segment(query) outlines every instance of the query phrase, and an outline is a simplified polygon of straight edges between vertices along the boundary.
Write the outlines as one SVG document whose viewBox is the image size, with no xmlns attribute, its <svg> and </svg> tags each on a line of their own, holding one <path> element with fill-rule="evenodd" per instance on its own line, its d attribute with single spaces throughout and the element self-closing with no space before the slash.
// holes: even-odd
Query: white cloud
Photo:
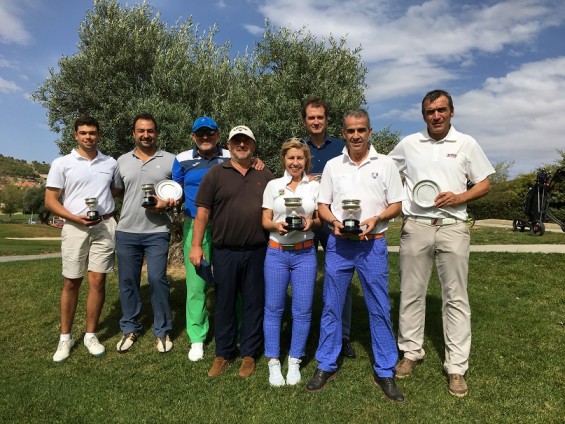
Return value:
<svg viewBox="0 0 565 424">
<path fill-rule="evenodd" d="M 12 92 L 21 91 L 21 89 L 17 84 L 12 81 L 5 80 L 4 78 L 0 77 L 0 93 L 8 93 Z"/>
<path fill-rule="evenodd" d="M 562 114 L 565 109 L 565 56 L 526 64 L 501 78 L 488 78 L 481 88 L 470 91 L 454 100 L 456 112 L 454 122 L 458 128 L 475 136 L 493 161 L 516 160 L 515 172 L 528 172 L 543 164 L 555 162 L 559 157 L 556 150 L 565 148 L 563 137 L 565 133 L 565 121 Z"/>
<path fill-rule="evenodd" d="M 17 69 L 17 65 L 15 62 L 8 59 L 0 55 L 0 68 L 6 68 L 13 69 Z"/>
<path fill-rule="evenodd" d="M 0 43 L 5 44 L 15 44 L 26 45 L 30 43 L 32 39 L 31 35 L 25 28 L 22 20 L 19 15 L 21 14 L 19 9 L 16 5 L 16 2 L 12 0 L 3 0 L 0 4 Z"/>
<path fill-rule="evenodd" d="M 445 0 L 429 0 L 417 5 L 408 6 L 385 0 L 324 0 L 272 0 L 260 2 L 259 10 L 276 25 L 287 26 L 297 29 L 306 26 L 315 36 L 326 37 L 331 34 L 337 37 L 346 37 L 350 46 L 363 46 L 362 56 L 369 70 L 367 98 L 369 102 L 405 94 L 422 92 L 432 84 L 437 86 L 453 79 L 465 68 L 474 64 L 474 56 L 480 53 L 492 54 L 511 46 L 525 48 L 543 29 L 560 24 L 563 20 L 550 5 L 551 1 L 519 0 L 509 0 L 489 5 L 478 5 L 470 1 L 467 5 Z"/>
<path fill-rule="evenodd" d="M 265 28 L 255 25 L 246 24 L 242 26 L 250 33 L 250 34 L 255 35 L 261 34 Z"/>
</svg>

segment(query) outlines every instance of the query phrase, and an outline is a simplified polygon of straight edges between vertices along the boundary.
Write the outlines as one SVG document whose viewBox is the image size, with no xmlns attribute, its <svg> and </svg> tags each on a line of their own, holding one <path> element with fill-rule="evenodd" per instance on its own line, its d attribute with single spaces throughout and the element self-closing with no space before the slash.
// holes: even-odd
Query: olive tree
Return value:
<svg viewBox="0 0 565 424">
<path fill-rule="evenodd" d="M 317 39 L 305 29 L 295 31 L 285 28 L 274 28 L 267 20 L 262 38 L 251 50 L 231 57 L 229 43 L 218 45 L 214 40 L 218 30 L 217 25 L 203 31 L 191 18 L 168 27 L 148 3 L 126 7 L 114 0 L 95 0 L 92 10 L 88 11 L 78 30 L 79 41 L 76 54 L 60 58 L 57 69 L 49 69 L 49 75 L 32 96 L 47 109 L 50 128 L 62 136 L 56 142 L 62 154 L 75 147 L 73 122 L 79 115 L 92 115 L 100 121 L 102 133 L 100 149 L 115 158 L 132 148 L 131 123 L 133 116 L 141 112 L 151 112 L 156 116 L 160 129 L 161 148 L 177 154 L 190 146 L 191 124 L 196 117 L 206 114 L 215 118 L 225 135 L 233 125 L 246 124 L 253 130 L 258 140 L 258 154 L 273 168 L 276 164 L 281 141 L 288 137 L 303 134 L 299 105 L 305 97 L 314 95 L 324 98 L 330 106 L 330 132 L 336 135 L 341 123 L 341 116 L 346 110 L 363 105 L 366 69 L 360 58 L 360 48 L 348 49 L 345 39 Z"/>
</svg>

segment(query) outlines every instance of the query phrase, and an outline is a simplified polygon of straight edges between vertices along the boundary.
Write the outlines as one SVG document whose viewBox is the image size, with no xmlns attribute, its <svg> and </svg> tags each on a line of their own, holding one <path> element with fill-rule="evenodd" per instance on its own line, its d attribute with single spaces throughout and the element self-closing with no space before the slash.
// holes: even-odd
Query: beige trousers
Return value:
<svg viewBox="0 0 565 424">
<path fill-rule="evenodd" d="M 423 348 L 426 307 L 426 297 L 428 285 L 434 261 L 437 269 L 441 287 L 442 322 L 445 347 L 444 367 L 447 373 L 465 374 L 468 368 L 468 362 L 471 344 L 471 314 L 467 291 L 469 253 L 470 249 L 470 235 L 465 223 L 442 226 L 430 225 L 406 218 L 402 228 L 400 243 L 400 300 L 398 345 L 405 357 L 414 361 L 422 359 L 426 353 Z"/>
</svg>

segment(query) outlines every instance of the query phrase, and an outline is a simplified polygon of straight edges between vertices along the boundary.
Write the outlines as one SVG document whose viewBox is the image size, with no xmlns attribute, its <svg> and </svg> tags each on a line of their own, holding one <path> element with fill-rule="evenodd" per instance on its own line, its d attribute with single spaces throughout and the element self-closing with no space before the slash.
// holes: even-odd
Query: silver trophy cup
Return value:
<svg viewBox="0 0 565 424">
<path fill-rule="evenodd" d="M 302 205 L 302 198 L 294 197 L 284 198 L 285 202 L 285 206 L 291 210 L 291 214 L 285 218 L 287 225 L 286 229 L 289 231 L 300 230 L 304 230 L 304 224 L 302 218 L 297 214 L 296 209 Z"/>
<path fill-rule="evenodd" d="M 360 210 L 360 200 L 351 199 L 347 199 L 342 201 L 342 209 L 348 213 L 348 217 L 345 219 L 343 221 L 344 228 L 341 229 L 341 233 L 348 234 L 358 234 L 362 232 L 359 226 L 359 220 L 354 218 L 354 212 Z"/>
<path fill-rule="evenodd" d="M 85 201 L 86 204 L 89 209 L 86 214 L 87 218 L 87 220 L 92 221 L 94 221 L 100 219 L 100 217 L 99 212 L 94 208 L 96 207 L 98 203 L 97 198 L 93 197 L 89 198 L 86 198 Z"/>
<path fill-rule="evenodd" d="M 153 195 L 155 194 L 154 184 L 144 184 L 140 187 L 144 193 L 142 207 L 153 207 L 157 205 L 157 203 Z"/>
</svg>

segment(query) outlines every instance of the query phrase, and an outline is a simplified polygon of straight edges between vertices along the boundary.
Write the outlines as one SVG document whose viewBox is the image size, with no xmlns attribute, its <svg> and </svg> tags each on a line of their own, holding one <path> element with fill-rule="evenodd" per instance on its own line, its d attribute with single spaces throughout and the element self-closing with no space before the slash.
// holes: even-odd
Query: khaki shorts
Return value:
<svg viewBox="0 0 565 424">
<path fill-rule="evenodd" d="M 66 278 L 74 279 L 83 277 L 85 273 L 87 263 L 88 261 L 88 271 L 103 273 L 108 273 L 113 271 L 115 258 L 114 254 L 115 248 L 115 236 L 116 222 L 113 217 L 103 221 L 96 225 L 88 227 L 68 221 L 63 226 L 61 235 L 62 269 L 62 275 Z"/>
</svg>

